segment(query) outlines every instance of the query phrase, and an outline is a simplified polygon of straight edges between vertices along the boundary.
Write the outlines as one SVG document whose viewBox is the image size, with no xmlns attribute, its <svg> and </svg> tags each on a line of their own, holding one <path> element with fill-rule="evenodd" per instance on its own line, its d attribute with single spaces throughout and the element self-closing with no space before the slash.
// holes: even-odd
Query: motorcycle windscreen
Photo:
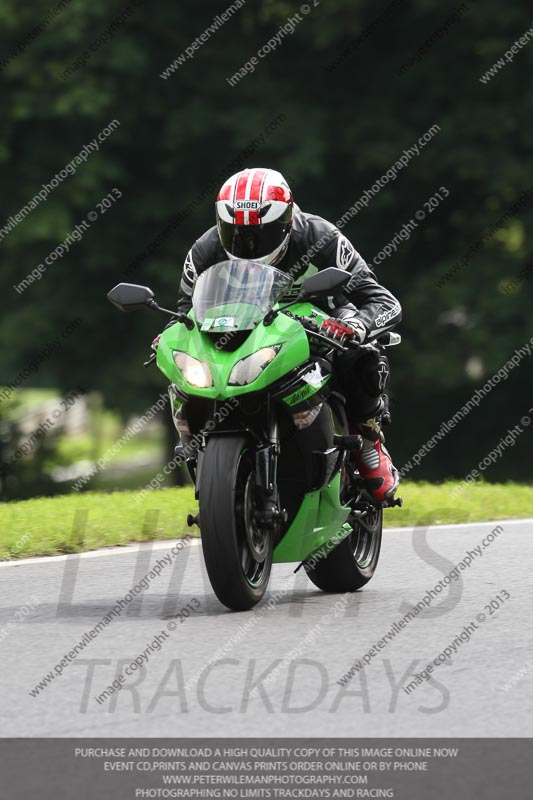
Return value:
<svg viewBox="0 0 533 800">
<path fill-rule="evenodd" d="M 195 318 L 202 331 L 217 333 L 252 330 L 273 307 L 278 300 L 292 286 L 292 279 L 276 268 L 245 260 L 228 260 L 212 266 L 202 273 L 196 281 L 192 299 Z"/>
</svg>

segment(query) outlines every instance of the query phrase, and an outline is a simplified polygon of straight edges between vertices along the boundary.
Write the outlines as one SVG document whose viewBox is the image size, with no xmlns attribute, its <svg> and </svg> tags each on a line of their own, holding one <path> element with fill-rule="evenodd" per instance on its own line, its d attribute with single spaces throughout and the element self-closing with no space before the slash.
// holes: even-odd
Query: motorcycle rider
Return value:
<svg viewBox="0 0 533 800">
<path fill-rule="evenodd" d="M 216 201 L 216 225 L 208 230 L 194 243 L 185 260 L 180 286 L 178 310 L 185 313 L 191 308 L 193 287 L 198 275 L 211 266 L 227 259 L 247 259 L 279 269 L 293 277 L 296 293 L 305 275 L 332 266 L 349 271 L 352 277 L 342 290 L 347 301 L 329 308 L 330 318 L 322 323 L 326 333 L 338 339 L 349 337 L 361 344 L 373 336 L 391 330 L 401 319 L 401 306 L 394 296 L 378 282 L 366 263 L 348 239 L 333 224 L 314 214 L 302 212 L 294 202 L 292 193 L 285 179 L 277 170 L 250 167 L 235 174 L 222 185 Z M 336 358 L 335 375 L 347 400 L 346 411 L 352 433 L 358 432 L 363 438 L 363 449 L 353 453 L 356 465 L 374 499 L 381 502 L 392 499 L 399 483 L 399 474 L 382 442 L 381 425 L 389 377 L 388 359 L 376 348 L 349 351 Z"/>
</svg>

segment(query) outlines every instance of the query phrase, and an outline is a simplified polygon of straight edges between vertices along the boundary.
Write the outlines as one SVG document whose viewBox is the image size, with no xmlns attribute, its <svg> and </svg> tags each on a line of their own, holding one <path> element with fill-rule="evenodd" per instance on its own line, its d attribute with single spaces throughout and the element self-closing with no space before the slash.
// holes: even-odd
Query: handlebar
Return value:
<svg viewBox="0 0 533 800">
<path fill-rule="evenodd" d="M 293 318 L 300 322 L 306 331 L 327 344 L 343 352 L 349 349 L 355 349 L 361 346 L 358 342 L 352 341 L 349 339 L 345 339 L 342 343 L 326 333 L 323 330 L 312 317 L 300 316 L 293 314 Z"/>
<path fill-rule="evenodd" d="M 318 325 L 313 317 L 302 316 L 289 312 L 288 315 L 301 323 L 304 329 L 314 337 L 326 343 L 330 346 L 336 349 L 344 352 L 349 349 L 353 349 L 364 348 L 366 345 L 352 340 L 348 338 L 344 339 L 342 343 L 323 331 L 322 327 Z M 401 343 L 401 336 L 393 332 L 387 332 L 366 343 L 370 345 L 390 346 Z M 189 330 L 194 328 L 194 322 L 184 314 L 179 314 L 169 323 L 183 322 Z M 157 359 L 157 353 L 154 352 L 143 365 L 145 368 L 151 365 Z"/>
<path fill-rule="evenodd" d="M 389 331 L 377 336 L 364 344 L 354 341 L 349 338 L 344 339 L 342 343 L 326 333 L 323 330 L 312 317 L 301 316 L 294 314 L 290 314 L 293 318 L 300 322 L 307 332 L 338 349 L 344 351 L 348 349 L 356 349 L 363 348 L 368 345 L 376 345 L 384 347 L 399 344 L 401 341 L 401 336 L 394 332 Z"/>
</svg>

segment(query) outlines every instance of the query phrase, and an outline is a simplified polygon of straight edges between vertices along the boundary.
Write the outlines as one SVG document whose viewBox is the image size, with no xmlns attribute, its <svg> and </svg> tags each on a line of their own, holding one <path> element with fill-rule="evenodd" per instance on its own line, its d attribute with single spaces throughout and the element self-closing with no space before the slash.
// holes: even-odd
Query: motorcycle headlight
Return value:
<svg viewBox="0 0 533 800">
<path fill-rule="evenodd" d="M 281 345 L 275 345 L 257 351 L 251 355 L 237 362 L 230 375 L 229 384 L 241 386 L 253 382 L 261 373 L 273 360 L 281 348 Z"/>
<path fill-rule="evenodd" d="M 186 353 L 181 351 L 173 351 L 173 357 L 176 365 L 182 373 L 184 378 L 189 384 L 198 388 L 208 388 L 213 386 L 213 381 L 209 366 L 205 363 L 198 360 Z"/>
</svg>

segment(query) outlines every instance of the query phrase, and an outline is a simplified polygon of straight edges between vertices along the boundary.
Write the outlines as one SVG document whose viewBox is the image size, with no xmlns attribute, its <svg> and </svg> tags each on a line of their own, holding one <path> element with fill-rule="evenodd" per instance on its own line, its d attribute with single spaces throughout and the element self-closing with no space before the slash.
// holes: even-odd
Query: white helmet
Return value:
<svg viewBox="0 0 533 800">
<path fill-rule="evenodd" d="M 237 173 L 227 180 L 220 190 L 216 203 L 216 211 L 218 232 L 221 244 L 229 258 L 248 259 L 267 265 L 274 265 L 282 259 L 288 247 L 292 225 L 294 204 L 291 190 L 281 173 L 271 169 L 251 168 Z"/>
</svg>

